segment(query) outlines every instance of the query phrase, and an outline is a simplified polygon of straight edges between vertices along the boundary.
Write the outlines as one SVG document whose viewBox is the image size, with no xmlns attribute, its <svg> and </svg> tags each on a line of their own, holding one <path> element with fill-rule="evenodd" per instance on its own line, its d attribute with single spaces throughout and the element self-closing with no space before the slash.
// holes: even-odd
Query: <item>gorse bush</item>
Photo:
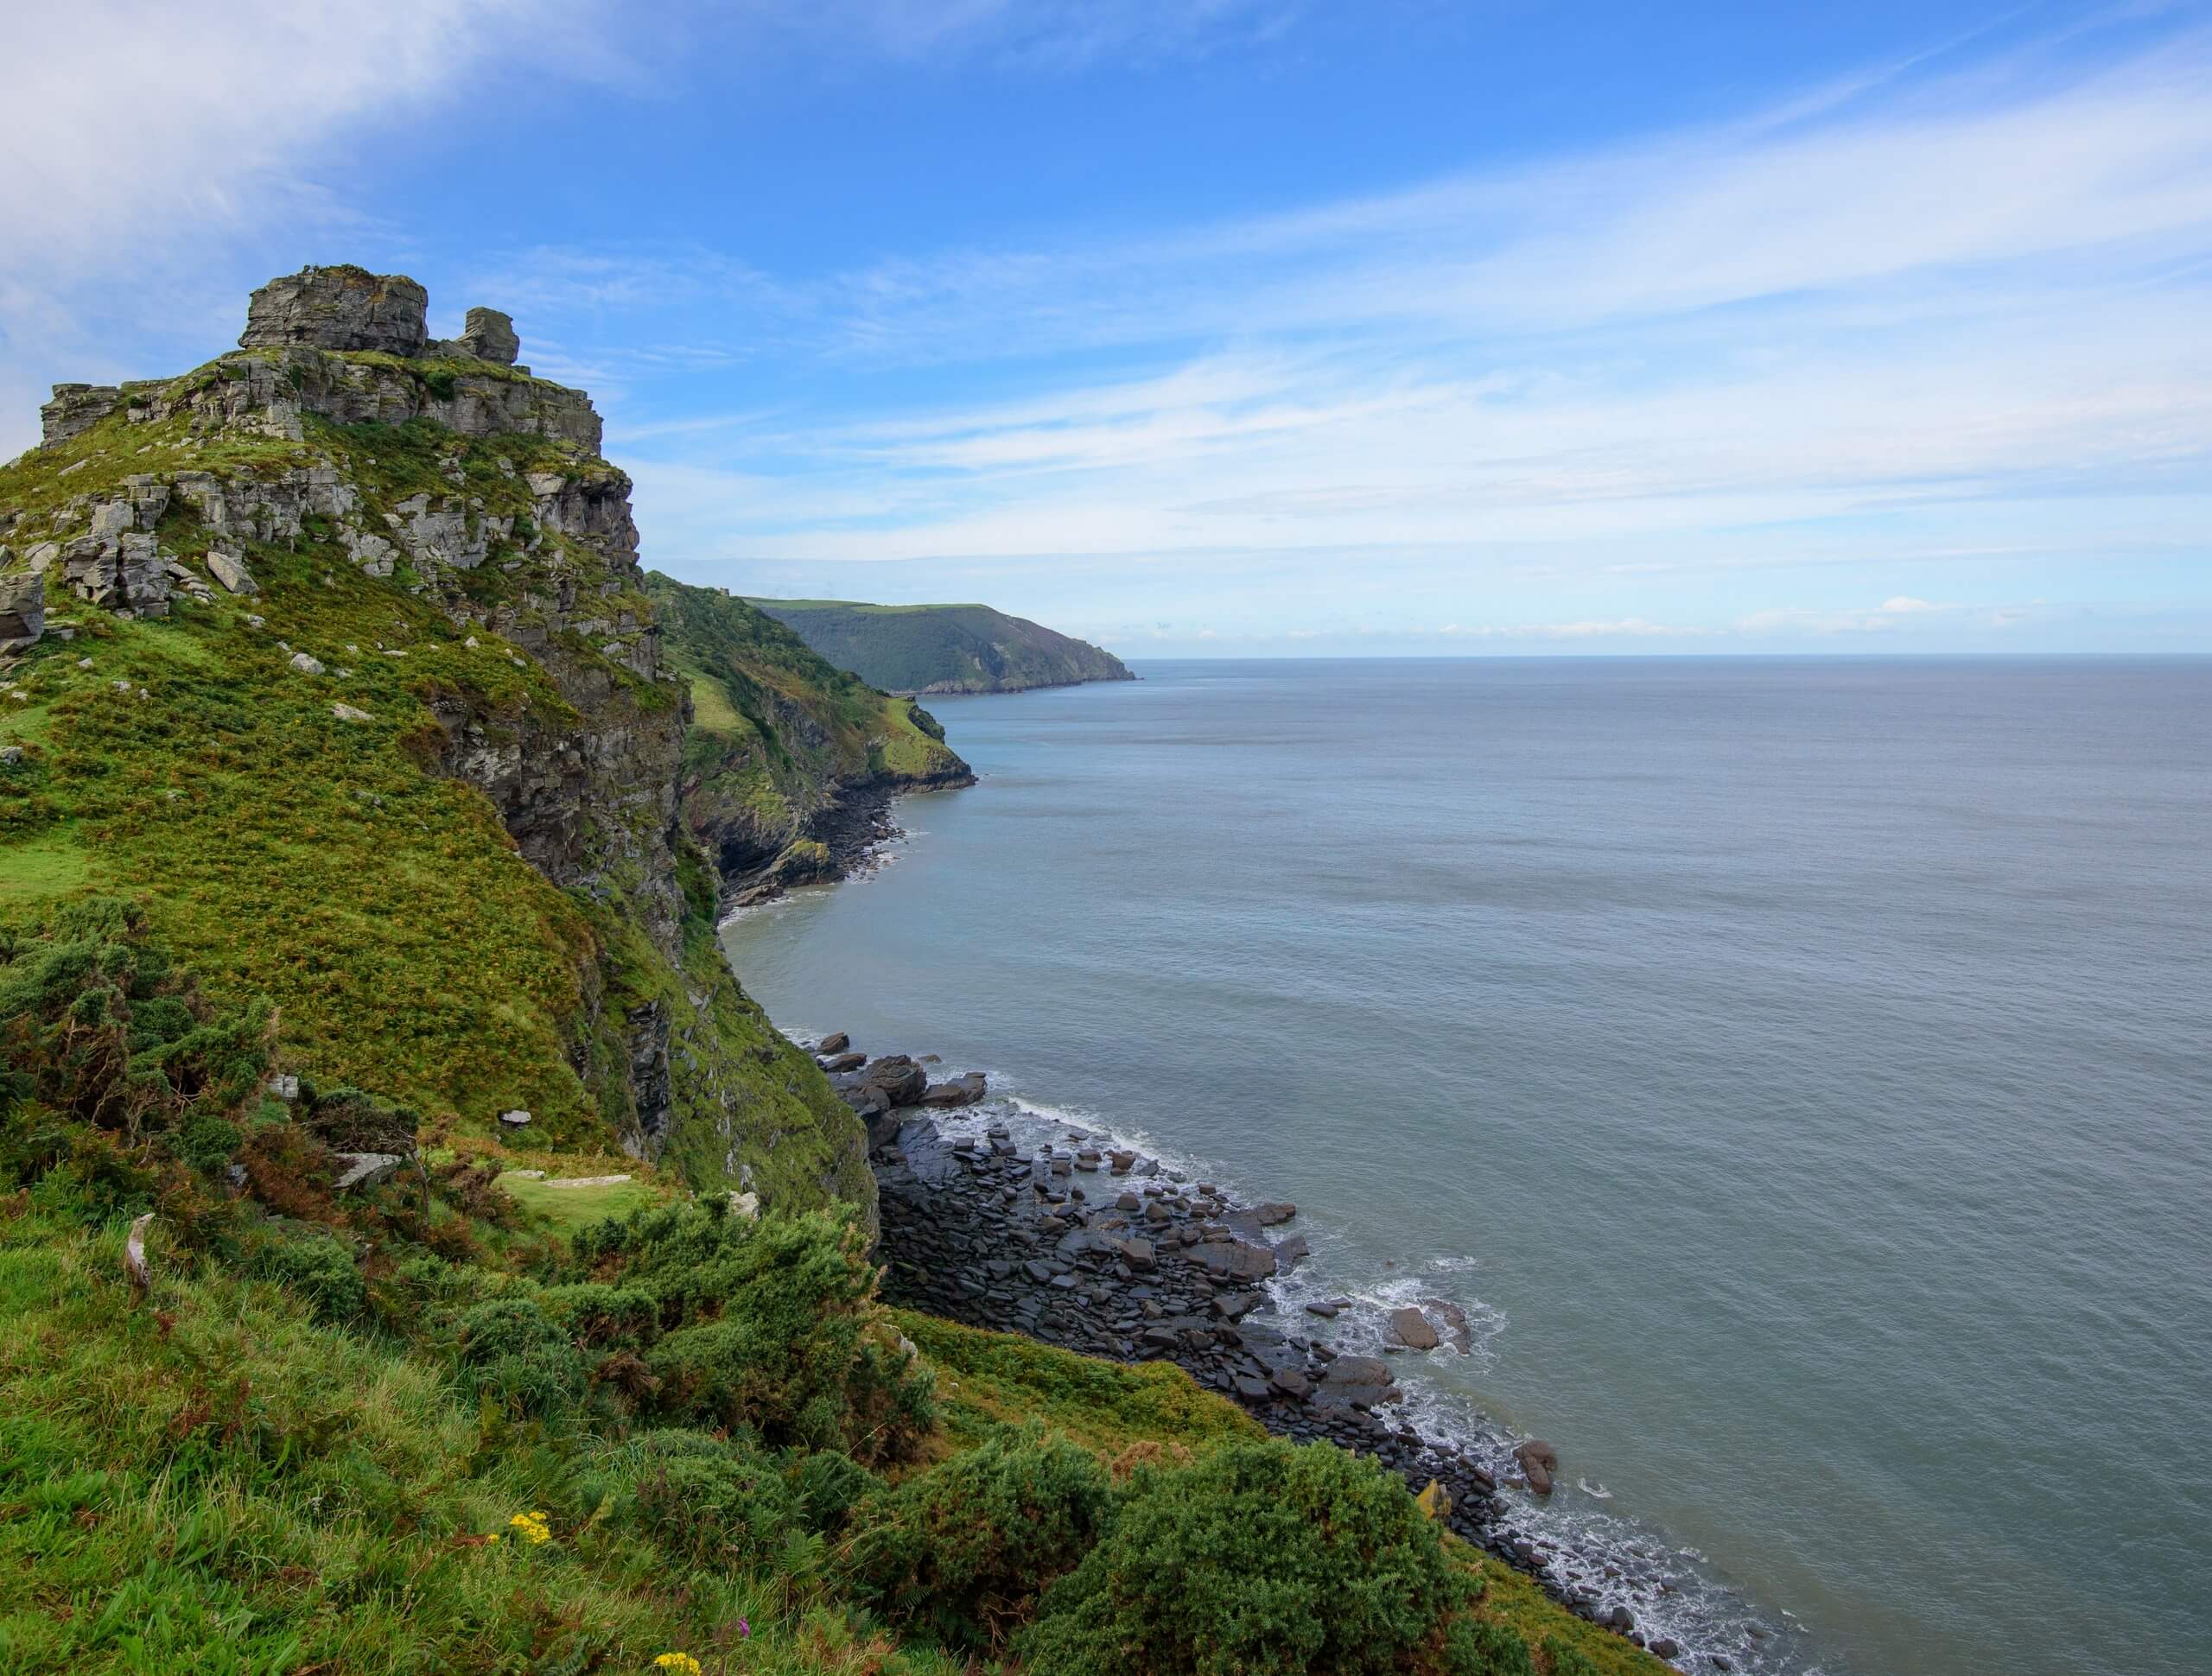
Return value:
<svg viewBox="0 0 2212 1676">
<path fill-rule="evenodd" d="M 1032 1666 L 1063 1676 L 1143 1670 L 1150 1676 L 1295 1676 L 1325 1669 L 1341 1676 L 1374 1676 L 1437 1662 L 1446 1653 L 1448 1618 L 1471 1591 L 1446 1559 L 1438 1527 L 1421 1514 L 1402 1482 L 1375 1464 L 1323 1444 L 1298 1447 L 1274 1440 L 1228 1446 L 1182 1470 L 1139 1469 L 1103 1540 L 1041 1598 L 1037 1622 L 1016 1645 Z"/>
<path fill-rule="evenodd" d="M 184 1130 L 196 1118 L 232 1114 L 254 1091 L 267 1067 L 270 1016 L 265 1005 L 219 1011 L 202 999 L 189 979 L 147 935 L 143 914 L 128 905 L 93 898 L 56 907 L 41 922 L 16 932 L 0 932 L 0 1118 L 34 1102 L 133 1140 Z M 207 1156 L 210 1133 L 203 1128 L 186 1147 L 196 1159 Z"/>
<path fill-rule="evenodd" d="M 636 1525 L 666 1551 L 700 1564 L 747 1571 L 759 1566 L 783 1550 L 791 1533 L 802 1524 L 798 1499 L 777 1463 L 747 1446 L 721 1444 L 696 1434 L 648 1434 L 643 1467 L 635 1480 L 627 1507 Z"/>
<path fill-rule="evenodd" d="M 1077 1565 L 1101 1536 L 1112 1498 L 1111 1481 L 1095 1457 L 1063 1439 L 1047 1440 L 1035 1429 L 995 1440 L 919 1475 L 861 1507 L 855 1514 L 850 1565 L 855 1584 L 894 1622 L 920 1622 L 950 1644 L 979 1650 L 995 1647 L 1029 1616 L 1046 1586 Z"/>
<path fill-rule="evenodd" d="M 286 1285 L 306 1300 L 317 1319 L 338 1324 L 359 1317 L 367 1305 L 367 1288 L 352 1254 L 337 1239 L 319 1229 L 294 1234 L 270 1235 L 258 1241 L 251 1267 L 259 1276 Z"/>
<path fill-rule="evenodd" d="M 583 1398 L 587 1387 L 584 1362 L 568 1332 L 531 1296 L 497 1298 L 467 1310 L 460 1317 L 460 1382 L 464 1391 L 529 1418 L 548 1419 L 566 1412 Z"/>
<path fill-rule="evenodd" d="M 579 1304 L 584 1323 L 601 1330 L 602 1343 L 633 1346 L 645 1376 L 633 1386 L 638 1411 L 664 1424 L 753 1430 L 768 1446 L 839 1450 L 868 1465 L 904 1459 L 935 1423 L 931 1378 L 899 1344 L 874 1304 L 874 1277 L 856 1229 L 822 1213 L 748 1222 L 712 1200 L 643 1212 L 587 1230 L 575 1240 L 577 1276 L 607 1289 Z M 619 1318 L 652 1320 L 651 1330 L 626 1332 L 614 1324 L 613 1292 L 622 1293 Z"/>
</svg>

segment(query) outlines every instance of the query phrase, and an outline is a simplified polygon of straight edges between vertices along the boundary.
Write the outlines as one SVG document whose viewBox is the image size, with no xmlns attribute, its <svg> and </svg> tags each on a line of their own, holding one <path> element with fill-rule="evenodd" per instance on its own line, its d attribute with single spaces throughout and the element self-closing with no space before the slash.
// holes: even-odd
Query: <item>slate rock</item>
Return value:
<svg viewBox="0 0 2212 1676">
<path fill-rule="evenodd" d="M 344 1191 L 378 1185 L 391 1178 L 404 1161 L 400 1155 L 372 1152 L 334 1152 L 330 1157 L 339 1171 L 334 1184 L 335 1190 Z"/>
<path fill-rule="evenodd" d="M 1409 1306 L 1391 1311 L 1389 1319 L 1390 1327 L 1401 1343 L 1412 1349 L 1425 1351 L 1437 1348 L 1440 1343 L 1440 1336 L 1420 1309 Z"/>
<path fill-rule="evenodd" d="M 296 274 L 273 279 L 251 295 L 246 327 L 238 341 L 245 348 L 298 347 L 343 352 L 372 351 L 411 358 L 427 344 L 427 292 L 417 282 L 403 276 L 378 276 L 348 264 L 329 267 L 308 266 Z"/>
<path fill-rule="evenodd" d="M 0 576 L 0 653 L 25 650 L 35 644 L 44 636 L 45 587 L 42 576 L 35 573 Z"/>
<path fill-rule="evenodd" d="M 260 590 L 242 561 L 234 555 L 215 549 L 208 553 L 207 561 L 209 571 L 232 594 L 257 595 Z"/>
</svg>

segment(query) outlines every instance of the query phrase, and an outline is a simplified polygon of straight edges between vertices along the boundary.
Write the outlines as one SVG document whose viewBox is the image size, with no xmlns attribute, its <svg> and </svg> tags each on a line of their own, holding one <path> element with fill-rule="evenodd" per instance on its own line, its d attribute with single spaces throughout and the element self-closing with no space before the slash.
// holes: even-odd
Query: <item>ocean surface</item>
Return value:
<svg viewBox="0 0 2212 1676">
<path fill-rule="evenodd" d="M 741 980 L 791 1033 L 848 1030 L 869 1051 L 935 1051 L 1041 1110 L 1081 1115 L 1255 1195 L 1294 1198 L 1315 1253 L 1288 1294 L 1457 1299 L 1478 1325 L 1474 1351 L 1400 1360 L 1432 1425 L 1478 1411 L 1558 1447 L 1563 1489 L 1535 1519 L 1559 1541 L 1662 1552 L 1682 1573 L 1678 1627 L 1744 1668 L 1921 1676 L 2145 1676 L 2212 1670 L 2212 660 L 1622 660 L 1145 663 L 1141 682 L 930 702 L 982 783 L 899 805 L 909 836 L 874 874 L 740 916 L 723 934 Z"/>
</svg>

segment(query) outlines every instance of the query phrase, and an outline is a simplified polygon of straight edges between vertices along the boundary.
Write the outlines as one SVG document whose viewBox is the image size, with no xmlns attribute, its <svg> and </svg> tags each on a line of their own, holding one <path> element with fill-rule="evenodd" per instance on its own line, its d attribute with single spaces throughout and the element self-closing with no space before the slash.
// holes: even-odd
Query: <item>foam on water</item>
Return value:
<svg viewBox="0 0 2212 1676">
<path fill-rule="evenodd" d="M 1287 1325 L 1313 1292 L 1362 1298 L 1343 1330 L 1372 1334 L 1382 1304 L 1433 1294 L 1467 1311 L 1472 1352 L 1393 1361 L 1436 1425 L 1486 1432 L 1499 1464 L 1520 1427 L 1555 1442 L 1565 1470 L 1551 1503 L 1516 1515 L 1531 1539 L 1628 1578 L 1635 1563 L 1681 1572 L 1656 1627 L 1735 1660 L 1910 1676 L 2197 1676 L 2207 1611 L 2201 1566 L 2212 1467 L 2202 1393 L 2212 1385 L 2212 660 L 1663 659 L 1153 665 L 1143 682 L 944 702 L 939 719 L 986 784 L 927 803 L 929 835 L 858 891 L 807 891 L 726 934 L 739 976 L 781 1025 L 818 1020 L 874 1051 L 933 1047 L 1069 1120 L 1224 1186 L 1296 1201 L 1313 1256 L 1278 1287 Z M 1777 1633 L 1759 1642 L 1716 1580 L 1739 1583 Z"/>
<path fill-rule="evenodd" d="M 1360 1272 L 1345 1267 L 1344 1245 L 1302 1216 L 1278 1235 L 1306 1233 L 1310 1255 L 1267 1284 L 1279 1327 L 1344 1353 L 1388 1356 L 1406 1397 L 1398 1412 L 1423 1435 L 1477 1459 L 1504 1486 L 1519 1482 L 1512 1449 L 1522 1440 L 1435 1376 L 1436 1358 L 1478 1369 L 1491 1359 L 1509 1323 L 1460 1279 L 1480 1272 L 1481 1260 L 1465 1254 L 1431 1256 L 1400 1272 Z M 1806 1662 L 1802 1628 L 1786 1610 L 1779 1627 L 1761 1615 L 1693 1548 L 1670 1549 L 1664 1538 L 1634 1520 L 1602 1508 L 1613 1494 L 1577 1482 L 1572 1490 L 1560 1482 L 1547 1501 L 1508 1488 L 1515 1510 L 1505 1528 L 1530 1542 L 1546 1557 L 1538 1575 L 1567 1590 L 1630 1609 L 1646 1641 L 1670 1638 L 1681 1646 L 1675 1662 L 1690 1669 L 1719 1652 L 1755 1676 L 1824 1676 L 1821 1666 Z M 1212 1181 L 1239 1204 L 1265 1201 L 1264 1186 L 1239 1182 L 1216 1164 L 1160 1145 L 1141 1127 L 1117 1124 L 1098 1113 L 1044 1101 L 1010 1087 L 1004 1070 L 983 1066 L 995 1092 L 982 1102 L 928 1114 L 944 1136 L 980 1140 L 995 1127 L 1023 1150 L 1063 1149 L 1078 1134 L 1084 1144 L 1140 1152 L 1174 1179 Z M 1462 1311 L 1471 1344 L 1465 1357 L 1446 1345 L 1426 1355 L 1406 1353 L 1387 1334 L 1388 1311 L 1441 1298 Z M 1306 1302 L 1351 1297 L 1356 1307 L 1330 1321 L 1305 1313 Z M 796 1034 L 793 1038 L 811 1051 L 820 1034 Z M 1667 1591 L 1655 1598 L 1649 1586 L 1663 1577 Z"/>
</svg>

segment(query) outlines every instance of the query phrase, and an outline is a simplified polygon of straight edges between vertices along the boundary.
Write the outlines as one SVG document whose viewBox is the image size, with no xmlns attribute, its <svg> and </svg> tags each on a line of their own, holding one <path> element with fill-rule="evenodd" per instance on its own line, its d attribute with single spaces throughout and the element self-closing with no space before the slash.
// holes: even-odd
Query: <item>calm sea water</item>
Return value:
<svg viewBox="0 0 2212 1676">
<path fill-rule="evenodd" d="M 1580 660 L 1147 663 L 1141 683 L 931 702 L 982 784 L 901 805 L 912 836 L 878 874 L 741 917 L 725 933 L 739 974 L 787 1031 L 849 1030 L 870 1051 L 936 1050 L 1041 1108 L 1082 1114 L 1255 1192 L 1295 1198 L 1318 1254 L 1297 1284 L 1382 1301 L 1415 1292 L 1458 1298 L 1482 1327 L 1475 1355 L 1421 1359 L 1435 1405 L 1470 1404 L 1558 1445 L 1566 1488 L 1543 1518 L 1562 1538 L 1691 1548 L 1783 1634 L 1730 1639 L 1726 1597 L 1685 1602 L 1704 1644 L 1775 1666 L 1864 1673 L 2172 1673 L 2212 1667 L 2212 661 Z"/>
</svg>

